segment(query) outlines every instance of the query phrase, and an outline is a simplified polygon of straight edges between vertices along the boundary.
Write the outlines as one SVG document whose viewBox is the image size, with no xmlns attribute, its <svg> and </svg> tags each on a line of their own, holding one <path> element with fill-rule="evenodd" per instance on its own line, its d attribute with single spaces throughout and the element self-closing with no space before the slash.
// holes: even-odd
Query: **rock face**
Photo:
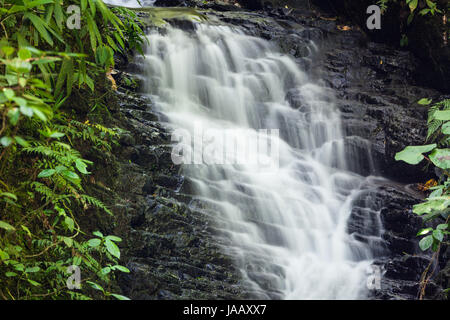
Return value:
<svg viewBox="0 0 450 320">
<path fill-rule="evenodd" d="M 329 14 L 338 15 L 344 17 L 353 24 L 357 25 L 365 31 L 373 41 L 380 43 L 388 43 L 393 46 L 399 47 L 401 38 L 406 35 L 408 39 L 408 48 L 418 59 L 419 64 L 415 71 L 414 78 L 423 85 L 432 86 L 449 93 L 450 89 L 450 48 L 444 41 L 444 32 L 449 32 L 449 26 L 443 22 L 444 20 L 442 14 L 430 15 L 422 16 L 417 13 L 411 23 L 407 25 L 407 19 L 411 11 L 405 1 L 400 1 L 396 3 L 392 1 L 388 2 L 386 12 L 382 15 L 381 24 L 381 29 L 368 30 L 366 26 L 366 22 L 369 15 L 365 12 L 370 5 L 376 4 L 376 1 L 368 0 L 336 0 L 332 1 L 324 0 L 314 0 L 313 2 L 326 10 Z M 438 0 L 434 1 L 443 12 L 447 12 L 448 0 Z"/>
<path fill-rule="evenodd" d="M 207 13 L 226 23 L 238 26 L 248 33 L 271 41 L 296 59 L 301 66 L 335 92 L 337 105 L 341 111 L 349 157 L 357 157 L 359 165 L 351 170 L 366 176 L 374 174 L 391 178 L 399 183 L 380 183 L 356 204 L 349 221 L 348 231 L 356 237 L 370 242 L 374 235 L 380 234 L 382 238 L 373 243 L 375 262 L 384 272 L 380 290 L 373 291 L 371 297 L 378 299 L 416 299 L 418 292 L 418 282 L 431 257 L 419 251 L 416 234 L 423 224 L 421 219 L 411 212 L 412 205 L 421 201 L 424 195 L 414 191 L 404 184 L 426 180 L 434 174 L 423 170 L 420 166 L 410 166 L 394 160 L 395 153 L 412 144 L 421 144 L 425 141 L 427 108 L 415 102 L 426 96 L 436 101 L 445 97 L 439 91 L 417 85 L 415 75 L 421 64 L 409 53 L 372 41 L 355 26 L 341 28 L 339 21 L 319 18 L 317 13 L 309 10 L 284 10 L 271 7 L 269 11 L 238 11 L 230 4 L 216 5 L 197 2 L 197 5 L 219 10 Z M 221 249 L 224 244 L 214 231 L 214 222 L 208 214 L 190 209 L 191 191 L 178 166 L 171 165 L 170 131 L 162 124 L 163 116 L 154 111 L 152 99 L 139 94 L 139 78 L 123 70 L 114 76 L 119 86 L 117 97 L 121 105 L 117 115 L 128 132 L 122 136 L 116 154 L 120 169 L 114 189 L 114 211 L 118 219 L 114 232 L 127 240 L 122 246 L 125 253 L 124 260 L 131 273 L 121 277 L 118 282 L 124 294 L 134 299 L 235 299 L 252 297 L 241 285 L 239 275 L 230 257 L 226 256 Z M 429 296 L 441 297 L 441 286 L 448 286 L 448 248 L 443 248 L 437 272 L 444 269 L 428 287 Z M 305 107 L 294 90 L 285 97 L 299 110 Z M 139 63 L 127 63 L 128 72 L 139 70 Z M 190 2 L 174 1 L 176 5 L 194 5 Z M 368 211 L 363 209 L 369 203 Z"/>
<path fill-rule="evenodd" d="M 118 85 L 117 98 L 120 108 L 113 116 L 120 120 L 120 126 L 127 130 L 121 137 L 115 152 L 118 174 L 113 178 L 114 184 L 110 201 L 116 220 L 116 226 L 105 227 L 124 239 L 120 246 L 123 254 L 122 263 L 132 272 L 120 276 L 118 282 L 123 294 L 133 299 L 233 299 L 245 297 L 243 290 L 238 286 L 239 276 L 233 266 L 231 259 L 223 254 L 220 248 L 220 240 L 213 236 L 210 218 L 204 213 L 193 211 L 187 206 L 191 197 L 183 192 L 189 192 L 188 185 L 179 173 L 180 168 L 173 165 L 171 158 L 170 134 L 160 122 L 161 116 L 153 110 L 153 101 L 139 93 L 139 77 L 131 75 L 123 70 L 114 75 Z"/>
</svg>

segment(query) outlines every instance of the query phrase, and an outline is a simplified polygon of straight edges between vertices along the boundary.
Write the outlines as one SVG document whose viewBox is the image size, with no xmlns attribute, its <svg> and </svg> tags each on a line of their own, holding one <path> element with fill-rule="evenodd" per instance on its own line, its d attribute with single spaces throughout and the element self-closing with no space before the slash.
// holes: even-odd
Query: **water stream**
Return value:
<svg viewBox="0 0 450 320">
<path fill-rule="evenodd" d="M 367 179 L 349 171 L 354 165 L 350 151 L 345 148 L 339 113 L 335 106 L 333 92 L 315 83 L 289 56 L 281 54 L 274 45 L 264 40 L 244 34 L 237 28 L 204 24 L 198 24 L 193 32 L 170 28 L 160 33 L 155 31 L 148 34 L 149 42 L 146 54 L 147 88 L 173 129 L 182 129 L 191 134 L 193 141 L 204 141 L 208 147 L 196 148 L 189 142 L 187 148 L 194 159 L 213 163 L 222 150 L 226 149 L 226 164 L 184 164 L 182 173 L 194 183 L 198 201 L 192 201 L 191 206 L 214 216 L 221 236 L 228 241 L 224 249 L 234 257 L 244 280 L 243 285 L 260 298 L 303 299 L 357 299 L 367 297 L 367 269 L 373 259 L 370 246 L 347 233 L 347 225 L 354 201 L 364 192 Z M 237 143 L 242 142 L 247 149 L 263 141 L 278 151 L 270 153 L 267 148 L 251 148 L 252 155 L 265 161 L 250 161 L 237 149 L 226 148 L 224 140 L 210 132 L 221 133 Z M 296 95 L 301 104 L 295 108 L 288 102 L 287 93 Z M 270 129 L 279 129 L 278 136 L 274 134 Z M 316 48 L 311 44 L 312 55 Z"/>
</svg>

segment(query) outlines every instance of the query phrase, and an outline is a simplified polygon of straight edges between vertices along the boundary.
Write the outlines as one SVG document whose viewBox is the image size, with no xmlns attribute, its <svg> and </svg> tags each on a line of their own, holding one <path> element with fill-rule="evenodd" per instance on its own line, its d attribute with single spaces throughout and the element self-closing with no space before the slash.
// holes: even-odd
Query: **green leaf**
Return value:
<svg viewBox="0 0 450 320">
<path fill-rule="evenodd" d="M 65 170 L 60 174 L 65 177 L 72 180 L 78 180 L 81 178 L 74 172 L 69 170 Z"/>
<path fill-rule="evenodd" d="M 434 230 L 432 234 L 434 238 L 440 242 L 442 242 L 444 238 L 444 232 L 443 234 L 442 230 Z"/>
<path fill-rule="evenodd" d="M 438 110 L 433 113 L 433 118 L 437 120 L 445 121 L 449 121 L 450 119 L 450 110 L 442 110 L 444 111 Z"/>
<path fill-rule="evenodd" d="M 52 46 L 53 46 L 53 41 L 50 36 L 46 28 L 46 26 L 45 21 L 44 21 L 38 16 L 30 12 L 27 12 L 23 14 L 24 18 L 28 18 L 33 24 L 38 31 L 40 35 L 44 38 L 46 42 Z"/>
<path fill-rule="evenodd" d="M 7 277 L 13 277 L 17 276 L 17 274 L 13 272 L 6 272 L 5 275 Z"/>
<path fill-rule="evenodd" d="M 127 268 L 123 266 L 119 265 L 116 265 L 112 267 L 112 269 L 121 271 L 122 272 L 126 273 L 130 273 L 130 270 Z"/>
<path fill-rule="evenodd" d="M 49 137 L 52 138 L 59 138 L 64 136 L 66 134 L 58 132 L 54 132 L 50 134 Z"/>
<path fill-rule="evenodd" d="M 5 136 L 0 139 L 0 144 L 4 146 L 4 147 L 8 147 L 13 141 L 13 139 L 7 136 Z"/>
<path fill-rule="evenodd" d="M 110 235 L 108 236 L 106 236 L 105 239 L 108 240 L 114 241 L 117 242 L 121 242 L 122 240 L 121 238 L 116 236 Z"/>
<path fill-rule="evenodd" d="M 13 226 L 8 223 L 5 222 L 0 220 L 0 228 L 3 229 L 7 230 L 8 231 L 13 231 L 16 229 Z"/>
<path fill-rule="evenodd" d="M 105 244 L 106 248 L 110 254 L 120 259 L 120 250 L 115 243 L 111 241 L 109 239 L 105 241 Z"/>
<path fill-rule="evenodd" d="M 31 58 L 31 52 L 27 49 L 23 48 L 19 50 L 18 53 L 19 58 L 23 60 L 27 60 L 27 59 Z"/>
<path fill-rule="evenodd" d="M 33 267 L 30 267 L 25 269 L 25 272 L 28 273 L 34 273 L 39 271 L 41 269 L 37 266 Z"/>
<path fill-rule="evenodd" d="M 62 63 L 57 80 L 55 88 L 55 96 L 59 96 L 61 90 L 68 76 L 68 74 L 73 72 L 73 63 L 71 58 L 65 58 Z M 69 86 L 69 84 L 66 85 Z"/>
<path fill-rule="evenodd" d="M 104 290 L 101 286 L 96 283 L 90 281 L 86 281 L 86 283 L 88 283 L 93 288 L 96 290 L 98 290 L 104 292 Z"/>
<path fill-rule="evenodd" d="M 29 143 L 21 137 L 19 136 L 15 136 L 14 138 L 18 144 L 22 146 L 23 147 L 29 147 Z"/>
<path fill-rule="evenodd" d="M 106 268 L 102 268 L 100 272 L 102 275 L 106 275 L 110 273 L 111 272 L 111 268 L 109 267 L 104 267 Z"/>
<path fill-rule="evenodd" d="M 447 122 L 443 124 L 441 128 L 441 131 L 443 134 L 450 135 L 450 122 Z"/>
<path fill-rule="evenodd" d="M 442 169 L 450 169 L 450 149 L 435 149 L 430 155 L 430 160 L 438 167 Z"/>
<path fill-rule="evenodd" d="M 434 149 L 438 145 L 434 144 L 428 144 L 430 145 L 418 146 L 410 146 L 406 147 L 403 151 L 399 152 L 395 155 L 395 160 L 399 161 L 401 160 L 414 165 L 420 163 L 424 158 L 423 153 L 426 153 Z"/>
<path fill-rule="evenodd" d="M 86 170 L 87 166 L 86 163 L 85 163 L 80 159 L 76 159 L 75 164 L 76 167 L 79 172 L 83 174 L 88 174 L 90 173 Z"/>
<path fill-rule="evenodd" d="M 448 228 L 448 224 L 440 224 L 435 228 L 438 230 L 446 230 Z"/>
<path fill-rule="evenodd" d="M 430 235 L 429 235 L 420 240 L 419 245 L 419 246 L 423 252 L 424 251 L 430 248 L 433 243 L 433 237 Z"/>
<path fill-rule="evenodd" d="M 409 1 L 409 7 L 411 12 L 412 12 L 416 9 L 418 4 L 418 0 L 413 0 Z"/>
<path fill-rule="evenodd" d="M 34 113 L 34 110 L 31 108 L 25 105 L 21 105 L 20 108 L 20 112 L 24 115 L 28 117 L 32 117 Z"/>
<path fill-rule="evenodd" d="M 0 192 L 0 196 L 8 197 L 15 200 L 16 202 L 17 200 L 17 196 L 11 193 L 7 192 Z"/>
<path fill-rule="evenodd" d="M 132 300 L 127 297 L 122 295 L 116 294 L 111 294 L 112 296 L 119 300 Z"/>
<path fill-rule="evenodd" d="M 40 286 L 41 284 L 33 280 L 27 279 L 28 282 L 34 286 Z"/>
<path fill-rule="evenodd" d="M 98 237 L 102 238 L 105 236 L 99 231 L 94 231 L 93 234 L 94 235 Z"/>
<path fill-rule="evenodd" d="M 418 104 L 423 105 L 429 105 L 432 101 L 432 99 L 423 98 L 418 101 L 417 102 Z"/>
<path fill-rule="evenodd" d="M 70 231 L 73 231 L 74 227 L 74 220 L 71 218 L 66 216 L 64 222 Z"/>
<path fill-rule="evenodd" d="M 424 228 L 426 229 L 421 229 L 417 234 L 417 236 L 425 235 L 426 234 L 433 230 L 432 228 Z"/>
<path fill-rule="evenodd" d="M 438 197 L 430 199 L 428 201 L 413 206 L 413 212 L 418 215 L 421 215 L 426 213 L 430 213 L 433 211 L 442 211 L 446 209 L 448 207 L 449 199 L 448 199 L 441 197 Z"/>
<path fill-rule="evenodd" d="M 101 240 L 97 238 L 93 238 L 95 239 L 91 239 L 86 243 L 91 247 L 97 247 L 101 244 Z"/>
<path fill-rule="evenodd" d="M 15 50 L 15 48 L 7 46 L 3 46 L 2 48 L 1 46 L 1 50 L 6 54 L 4 55 L 9 56 L 13 54 Z"/>
<path fill-rule="evenodd" d="M 8 115 L 9 120 L 11 124 L 11 125 L 15 126 L 19 120 L 20 114 L 19 108 L 13 108 L 9 110 L 7 115 Z"/>
<path fill-rule="evenodd" d="M 68 237 L 63 237 L 63 239 L 64 243 L 68 246 L 67 247 L 71 248 L 73 245 L 73 239 Z"/>
<path fill-rule="evenodd" d="M 42 171 L 41 171 L 38 176 L 38 178 L 44 178 L 52 176 L 56 171 L 55 169 L 46 169 Z"/>
<path fill-rule="evenodd" d="M 4 94 L 7 99 L 11 101 L 15 95 L 15 94 L 14 90 L 8 88 L 4 88 L 3 91 Z"/>
</svg>

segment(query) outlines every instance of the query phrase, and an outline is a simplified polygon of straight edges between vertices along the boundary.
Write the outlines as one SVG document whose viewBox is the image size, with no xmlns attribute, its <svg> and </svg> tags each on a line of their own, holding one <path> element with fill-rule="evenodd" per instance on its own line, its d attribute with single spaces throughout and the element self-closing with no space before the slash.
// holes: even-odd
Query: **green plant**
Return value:
<svg viewBox="0 0 450 320">
<path fill-rule="evenodd" d="M 88 209 L 113 214 L 105 204 L 84 189 L 96 164 L 82 156 L 86 149 L 110 152 L 120 131 L 89 120 L 78 104 L 93 104 L 89 112 L 94 113 L 102 103 L 103 92 L 112 89 L 102 85 L 114 63 L 113 54 L 128 48 L 142 51 L 138 37 L 144 33 L 133 20 L 134 13 L 120 9 L 120 18 L 100 0 L 70 0 L 63 3 L 58 0 L 0 0 L 0 28 L 3 32 L 0 41 L 0 299 L 58 299 L 127 298 L 111 292 L 112 281 L 117 272 L 130 272 L 124 267 L 119 265 L 120 251 L 115 243 L 120 241 L 119 237 L 101 235 L 100 245 L 93 246 L 82 225 Z M 83 277 L 81 291 L 69 290 L 66 285 L 67 267 L 72 265 L 79 266 Z M 80 5 L 82 20 L 79 31 L 66 28 L 66 5 Z M 67 109 L 68 104 L 74 106 L 75 113 Z M 74 99 L 75 91 L 82 100 Z"/>
<path fill-rule="evenodd" d="M 422 16 L 429 15 L 433 16 L 437 14 L 443 14 L 442 10 L 438 8 L 438 6 L 436 2 L 432 0 L 380 0 L 376 3 L 380 6 L 382 13 L 387 11 L 389 7 L 389 3 L 400 3 L 409 13 L 406 21 L 401 21 L 402 25 L 406 22 L 406 26 L 408 26 L 412 23 L 414 19 L 417 14 Z M 409 40 L 406 34 L 403 33 L 400 40 L 400 44 L 403 48 L 409 44 Z"/>
<path fill-rule="evenodd" d="M 415 166 L 425 159 L 432 165 L 439 169 L 442 173 L 439 185 L 429 189 L 432 191 L 424 202 L 413 206 L 413 212 L 418 215 L 423 216 L 424 221 L 437 220 L 441 220 L 436 227 L 429 227 L 419 230 L 416 236 L 422 236 L 418 246 L 424 251 L 430 249 L 434 252 L 432 261 L 438 258 L 440 248 L 443 243 L 447 243 L 449 233 L 450 193 L 450 149 L 448 148 L 450 143 L 450 98 L 435 104 L 430 108 L 428 116 L 428 131 L 427 140 L 432 139 L 436 143 L 420 146 L 409 146 L 396 154 L 395 159 L 404 161 Z M 422 277 L 421 297 L 423 297 L 426 284 L 432 276 L 427 274 L 431 265 L 431 262 Z M 432 101 L 421 99 L 419 103 L 424 104 L 428 104 Z"/>
</svg>

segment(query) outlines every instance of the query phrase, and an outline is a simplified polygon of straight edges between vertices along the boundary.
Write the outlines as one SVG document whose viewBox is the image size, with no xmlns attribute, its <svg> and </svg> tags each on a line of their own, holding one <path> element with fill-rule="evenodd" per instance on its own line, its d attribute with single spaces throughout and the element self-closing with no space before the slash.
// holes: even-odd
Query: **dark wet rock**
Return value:
<svg viewBox="0 0 450 320">
<path fill-rule="evenodd" d="M 326 10 L 329 14 L 341 16 L 346 20 L 358 25 L 373 41 L 380 43 L 387 43 L 394 47 L 399 47 L 402 35 L 406 34 L 408 38 L 408 49 L 418 58 L 419 66 L 415 71 L 413 76 L 415 80 L 424 85 L 434 87 L 447 93 L 450 91 L 450 47 L 444 44 L 443 35 L 443 31 L 446 27 L 443 24 L 443 19 L 442 14 L 430 15 L 422 16 L 417 14 L 406 29 L 406 21 L 410 13 L 408 6 L 401 2 L 396 3 L 392 2 L 388 4 L 388 8 L 382 17 L 382 25 L 381 29 L 368 30 L 366 26 L 366 22 L 369 15 L 365 13 L 368 6 L 373 5 L 375 1 L 369 0 L 337 0 L 333 1 L 323 0 L 314 0 L 313 3 Z M 446 0 L 437 0 L 438 8 L 445 12 L 445 7 L 448 1 Z"/>
<path fill-rule="evenodd" d="M 170 133 L 159 121 L 159 113 L 155 111 L 153 101 L 149 98 L 136 92 L 138 87 L 128 85 L 136 76 L 120 71 L 115 74 L 119 88 L 117 94 L 120 110 L 121 127 L 127 130 L 120 136 L 118 148 L 115 149 L 117 172 L 111 198 L 114 202 L 111 206 L 116 217 L 115 226 L 103 227 L 125 239 L 121 245 L 122 263 L 129 268 L 130 274 L 120 274 L 118 282 L 123 294 L 133 299 L 235 299 L 246 296 L 243 288 L 237 286 L 239 275 L 230 258 L 220 248 L 220 242 L 206 226 L 212 223 L 211 218 L 199 212 L 190 210 L 187 205 L 192 197 L 178 193 L 184 182 L 184 177 L 179 174 L 179 166 L 175 166 L 171 159 Z M 189 190 L 188 181 L 183 190 Z"/>
</svg>

